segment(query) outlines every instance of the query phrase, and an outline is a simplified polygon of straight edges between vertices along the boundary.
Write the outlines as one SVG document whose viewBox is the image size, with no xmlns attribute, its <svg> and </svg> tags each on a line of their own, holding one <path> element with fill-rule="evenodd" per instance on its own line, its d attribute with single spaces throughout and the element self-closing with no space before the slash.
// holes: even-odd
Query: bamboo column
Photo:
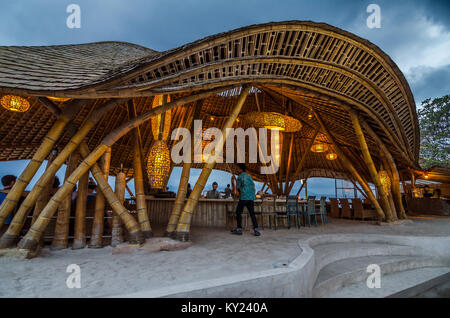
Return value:
<svg viewBox="0 0 450 318">
<path fill-rule="evenodd" d="M 290 192 L 288 188 L 289 188 L 290 178 L 290 171 L 292 159 L 293 144 L 294 138 L 295 133 L 292 133 L 291 136 L 290 147 L 289 145 L 288 161 L 286 171 L 285 183 L 284 187 L 284 193 L 286 196 L 289 195 Z"/>
<path fill-rule="evenodd" d="M 87 195 L 88 190 L 89 174 L 89 170 L 81 177 L 78 183 L 78 190 L 76 202 L 75 219 L 74 236 L 73 249 L 83 249 L 86 245 L 86 224 L 85 219 L 86 215 Z"/>
<path fill-rule="evenodd" d="M 317 112 L 313 111 L 316 118 L 319 123 L 322 130 L 333 145 L 336 152 L 338 156 L 339 160 L 341 160 L 343 164 L 347 168 L 364 190 L 372 203 L 373 204 L 378 215 L 379 221 L 381 221 L 386 217 L 381 207 L 376 198 L 372 192 L 368 184 L 364 180 L 358 172 L 354 166 L 342 150 L 338 146 L 333 137 L 325 126 L 322 120 Z"/>
<path fill-rule="evenodd" d="M 393 219 L 392 213 L 388 198 L 380 181 L 374 164 L 367 145 L 364 135 L 359 122 L 358 116 L 352 110 L 349 111 L 355 131 L 357 137 L 362 151 L 365 163 L 369 170 L 372 179 L 380 195 L 381 205 L 385 213 L 387 222 L 391 222 Z"/>
<path fill-rule="evenodd" d="M 42 143 L 22 173 L 19 177 L 9 193 L 7 195 L 0 207 L 0 229 L 3 225 L 5 220 L 11 213 L 16 206 L 25 189 L 47 156 L 54 147 L 55 143 L 62 134 L 67 125 L 75 116 L 82 107 L 84 100 L 77 100 L 66 105 L 63 112 L 59 116 L 44 138 Z M 0 244 L 0 248 L 2 248 L 4 244 Z"/>
<path fill-rule="evenodd" d="M 138 221 L 140 225 L 143 234 L 145 238 L 149 238 L 153 237 L 153 234 L 148 215 L 146 200 L 145 196 L 144 181 L 142 166 L 141 138 L 140 134 L 139 127 L 136 127 L 133 132 L 134 134 L 134 154 L 133 158 L 134 180 L 135 189 L 136 197 L 136 208 L 138 217 Z M 128 106 L 128 110 L 130 119 L 136 118 L 136 110 L 134 102 L 129 102 Z M 126 182 L 125 185 L 126 188 Z"/>
<path fill-rule="evenodd" d="M 102 248 L 103 246 L 104 217 L 105 211 L 105 197 L 101 191 L 97 191 L 95 205 L 95 209 L 92 230 L 91 238 L 89 246 L 91 248 Z M 110 168 L 111 152 L 111 148 L 109 148 L 102 157 L 101 162 L 101 170 L 105 179 L 108 180 L 109 172 Z"/>
<path fill-rule="evenodd" d="M 299 165 L 298 165 L 296 170 L 292 176 L 292 181 L 289 186 L 288 189 L 287 193 L 289 193 L 292 189 L 295 183 L 295 181 L 301 172 L 303 168 L 304 164 L 306 160 L 307 155 L 315 140 L 320 130 L 320 128 L 317 128 L 314 133 L 314 134 L 307 147 L 302 155 Z"/>
<path fill-rule="evenodd" d="M 182 241 L 188 241 L 189 239 L 190 224 L 201 193 L 203 190 L 211 172 L 215 165 L 215 155 L 212 161 L 205 164 L 192 192 L 187 201 L 180 216 L 176 231 L 176 238 Z M 243 85 L 240 95 L 237 101 L 225 123 L 224 127 L 222 129 L 222 138 L 217 141 L 217 148 L 222 150 L 227 136 L 227 129 L 232 127 L 242 108 L 248 95 L 250 89 L 250 85 Z"/>
<path fill-rule="evenodd" d="M 72 191 L 63 198 L 61 203 L 58 208 L 58 212 L 56 221 L 54 237 L 52 241 L 51 250 L 58 250 L 67 248 L 68 244 L 69 229 L 71 209 L 72 199 Z M 70 174 L 74 171 L 78 164 L 80 159 L 79 152 L 75 151 L 69 157 L 66 169 L 64 182 L 69 178 Z"/>
<path fill-rule="evenodd" d="M 361 123 L 364 128 L 375 140 L 381 149 L 384 155 L 387 160 L 387 167 L 389 167 L 392 175 L 392 190 L 394 201 L 398 216 L 401 219 L 405 219 L 407 218 L 405 210 L 402 201 L 401 193 L 400 188 L 400 179 L 397 167 L 391 153 L 386 146 L 366 121 L 362 120 Z"/>
<path fill-rule="evenodd" d="M 123 235 L 123 231 L 121 221 L 119 215 L 113 215 L 112 222 L 112 235 L 111 246 L 115 247 L 116 246 L 124 242 Z M 125 173 L 121 170 L 116 176 L 115 185 L 115 193 L 120 203 L 123 204 L 124 202 L 125 193 L 126 177 Z"/>
<path fill-rule="evenodd" d="M 193 124 L 194 120 L 199 119 L 202 106 L 200 101 L 197 101 L 194 107 L 194 110 L 188 118 L 185 127 L 190 130 L 191 134 L 191 151 L 190 158 L 189 162 L 183 163 L 182 173 L 181 174 L 179 187 L 177 192 L 177 196 L 172 210 L 170 215 L 168 224 L 164 235 L 168 237 L 174 237 L 176 228 L 179 220 L 180 215 L 186 199 L 187 187 L 189 180 L 191 166 L 191 162 L 193 158 L 194 142 L 194 137 L 195 133 L 193 130 L 194 126 Z"/>
<path fill-rule="evenodd" d="M 393 198 L 393 189 L 392 185 L 393 181 L 393 175 L 391 170 L 387 162 L 387 161 L 386 157 L 381 149 L 380 150 L 380 157 L 382 164 L 380 168 L 380 170 L 384 169 L 387 173 L 391 182 L 391 186 L 389 191 L 386 194 L 391 208 L 392 214 L 394 220 L 398 220 L 398 217 L 395 205 Z"/>
<path fill-rule="evenodd" d="M 49 186 L 43 190 L 36 203 L 33 213 L 32 220 L 32 224 L 33 224 L 39 215 L 42 210 L 45 206 L 50 198 L 50 191 L 51 187 Z M 51 163 L 55 157 L 56 156 L 52 153 L 49 157 L 47 164 L 46 169 L 47 170 Z"/>
<path fill-rule="evenodd" d="M 71 153 L 73 153 L 85 137 L 89 132 L 98 122 L 106 112 L 120 105 L 128 99 L 116 99 L 106 103 L 95 110 L 84 124 L 75 134 L 51 164 L 41 177 L 27 196 L 16 213 L 7 231 L 5 234 L 9 241 L 4 243 L 10 247 L 12 243 L 19 235 L 31 208 L 33 208 L 42 191 L 53 179 L 52 177 L 67 160 Z"/>
<path fill-rule="evenodd" d="M 132 216 L 128 213 L 126 209 L 122 210 L 123 206 L 117 201 L 116 197 L 103 177 L 100 169 L 96 163 L 99 158 L 118 140 L 134 128 L 149 120 L 153 117 L 170 109 L 201 99 L 229 88 L 230 87 L 224 87 L 212 90 L 181 98 L 165 105 L 157 107 L 120 126 L 103 139 L 101 143 L 89 155 L 89 150 L 86 145 L 85 150 L 88 154 L 82 162 L 69 177 L 63 185 L 50 200 L 35 223 L 29 230 L 25 236 L 19 243 L 19 247 L 28 257 L 32 257 L 42 234 L 61 201 L 72 190 L 74 185 L 84 173 L 92 167 L 99 173 L 93 172 L 94 177 L 99 185 L 102 187 L 102 191 L 115 212 L 124 217 L 130 220 L 124 223 L 129 232 L 129 241 L 132 243 L 143 243 L 144 239 L 137 224 Z M 104 187 L 100 184 L 99 180 L 104 181 Z M 83 149 L 80 146 L 80 153 Z"/>
</svg>

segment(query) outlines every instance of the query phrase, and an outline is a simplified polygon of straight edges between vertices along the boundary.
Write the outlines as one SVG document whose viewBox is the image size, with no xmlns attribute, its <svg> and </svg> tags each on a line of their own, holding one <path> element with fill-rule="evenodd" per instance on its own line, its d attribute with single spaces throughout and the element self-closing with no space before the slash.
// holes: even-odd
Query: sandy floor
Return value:
<svg viewBox="0 0 450 318">
<path fill-rule="evenodd" d="M 0 257 L 0 297 L 97 297 L 118 295 L 194 281 L 223 277 L 229 275 L 273 268 L 275 264 L 292 260 L 300 253 L 297 243 L 298 239 L 320 234 L 345 233 L 361 233 L 430 236 L 450 236 L 450 217 L 416 217 L 413 223 L 394 226 L 378 226 L 356 221 L 335 220 L 331 219 L 329 225 L 312 228 L 268 230 L 262 231 L 262 237 L 255 237 L 246 231 L 242 237 L 230 235 L 226 229 L 196 228 L 192 230 L 193 246 L 185 250 L 169 252 L 143 253 L 112 255 L 113 248 L 109 247 L 101 249 L 66 250 L 53 252 L 46 247 L 38 258 L 30 260 L 19 260 L 9 257 Z M 69 275 L 66 270 L 69 264 L 78 264 L 81 269 L 81 289 L 68 289 L 65 281 Z M 163 229 L 156 229 L 156 234 L 162 235 Z"/>
</svg>

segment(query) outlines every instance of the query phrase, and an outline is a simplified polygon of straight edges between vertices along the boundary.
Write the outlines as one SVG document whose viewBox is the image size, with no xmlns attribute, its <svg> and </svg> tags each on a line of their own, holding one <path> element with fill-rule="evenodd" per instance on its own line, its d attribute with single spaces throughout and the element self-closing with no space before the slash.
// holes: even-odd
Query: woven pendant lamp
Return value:
<svg viewBox="0 0 450 318">
<path fill-rule="evenodd" d="M 30 106 L 30 104 L 28 100 L 22 97 L 14 95 L 5 95 L 0 99 L 0 103 L 4 108 L 14 112 L 25 112 L 29 110 Z"/>
</svg>

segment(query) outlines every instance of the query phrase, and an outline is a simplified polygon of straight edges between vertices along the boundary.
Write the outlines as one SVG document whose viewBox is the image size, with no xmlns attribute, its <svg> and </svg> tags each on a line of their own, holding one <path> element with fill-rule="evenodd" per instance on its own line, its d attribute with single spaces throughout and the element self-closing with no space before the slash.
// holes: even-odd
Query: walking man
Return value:
<svg viewBox="0 0 450 318">
<path fill-rule="evenodd" d="M 246 173 L 246 167 L 244 163 L 237 164 L 242 171 L 238 178 L 236 187 L 240 195 L 238 205 L 236 210 L 237 228 L 231 231 L 233 235 L 234 234 L 238 235 L 242 235 L 242 214 L 244 207 L 246 207 L 250 215 L 252 222 L 255 236 L 260 236 L 260 232 L 258 230 L 258 226 L 254 211 L 254 201 L 256 198 L 256 190 L 255 185 L 250 175 Z"/>
</svg>

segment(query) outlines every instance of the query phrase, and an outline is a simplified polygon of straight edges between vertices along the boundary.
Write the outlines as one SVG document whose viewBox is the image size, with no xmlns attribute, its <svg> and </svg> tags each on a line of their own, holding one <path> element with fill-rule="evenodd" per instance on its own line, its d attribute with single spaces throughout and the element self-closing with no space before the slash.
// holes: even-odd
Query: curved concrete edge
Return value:
<svg viewBox="0 0 450 318">
<path fill-rule="evenodd" d="M 312 294 L 312 297 L 317 298 L 322 298 L 346 286 L 363 281 L 367 279 L 367 272 L 365 268 L 346 272 L 330 278 L 314 286 Z M 378 264 L 381 269 L 382 275 L 385 275 L 397 272 L 427 267 L 442 267 L 449 266 L 450 262 L 445 260 L 438 256 L 428 257 L 419 256 L 411 259 L 403 259 L 387 261 Z"/>
<path fill-rule="evenodd" d="M 312 297 L 312 291 L 319 272 L 327 263 L 317 264 L 313 248 L 315 246 L 329 242 L 335 243 L 340 242 L 378 243 L 403 245 L 417 248 L 421 255 L 450 257 L 450 251 L 447 250 L 450 245 L 450 237 L 429 237 L 363 234 L 331 234 L 315 236 L 298 242 L 301 253 L 285 268 L 280 268 L 241 274 L 160 288 L 152 290 L 147 290 L 129 294 L 112 296 L 110 297 L 133 298 L 155 298 L 162 297 L 185 298 L 205 298 L 216 297 L 221 298 L 228 297 L 237 298 L 241 297 L 256 298 Z"/>
</svg>

